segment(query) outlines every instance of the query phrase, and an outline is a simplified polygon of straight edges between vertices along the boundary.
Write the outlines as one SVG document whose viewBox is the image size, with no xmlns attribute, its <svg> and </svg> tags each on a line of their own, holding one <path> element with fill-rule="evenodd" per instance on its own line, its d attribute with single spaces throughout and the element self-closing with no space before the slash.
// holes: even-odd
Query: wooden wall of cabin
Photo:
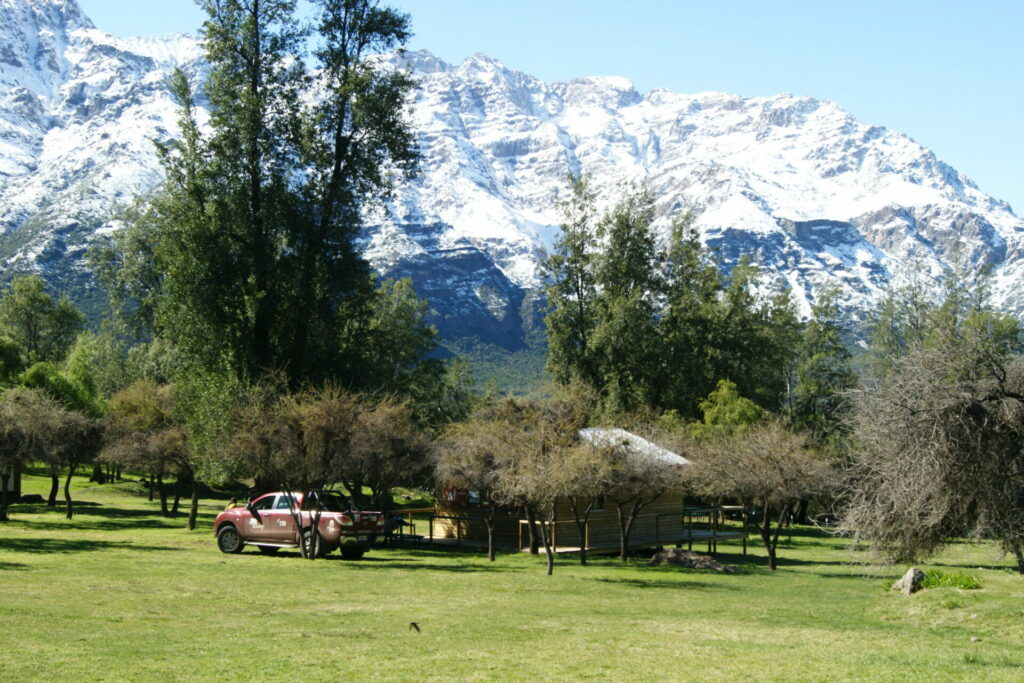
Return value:
<svg viewBox="0 0 1024 683">
<path fill-rule="evenodd" d="M 631 545 L 643 545 L 658 542 L 668 544 L 682 537 L 686 528 L 683 517 L 683 497 L 680 492 L 665 494 L 641 510 L 630 534 Z M 460 539 L 468 544 L 485 545 L 487 540 L 486 525 L 482 518 L 484 511 L 473 506 L 445 507 L 439 504 L 435 514 L 459 519 L 434 519 L 434 538 Z M 592 510 L 588 522 L 589 548 L 618 548 L 619 532 L 617 509 L 609 499 L 602 510 Z M 520 539 L 519 521 L 522 517 L 520 513 L 499 510 L 495 517 L 495 543 L 497 548 L 512 549 L 519 547 Z M 557 547 L 580 547 L 580 538 L 571 509 L 567 501 L 560 501 L 556 506 L 555 542 Z M 522 547 L 527 544 L 528 534 L 524 524 L 521 536 Z"/>
</svg>

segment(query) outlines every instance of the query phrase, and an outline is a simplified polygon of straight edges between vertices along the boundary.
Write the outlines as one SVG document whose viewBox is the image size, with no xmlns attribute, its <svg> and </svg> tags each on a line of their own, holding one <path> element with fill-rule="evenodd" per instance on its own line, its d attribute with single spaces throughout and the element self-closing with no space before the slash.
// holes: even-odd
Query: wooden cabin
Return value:
<svg viewBox="0 0 1024 683">
<path fill-rule="evenodd" d="M 745 534 L 725 525 L 725 508 L 686 507 L 683 490 L 665 492 L 641 510 L 631 530 L 629 544 L 631 548 L 684 544 L 691 546 L 695 542 L 708 541 L 708 552 L 713 551 L 718 539 L 745 538 Z M 613 552 L 619 549 L 619 528 L 617 508 L 612 501 L 598 499 L 590 514 L 581 539 L 571 508 L 567 500 L 557 501 L 551 535 L 556 552 L 572 552 L 584 545 L 591 552 Z M 429 532 L 432 540 L 447 540 L 474 546 L 485 546 L 487 542 L 485 516 L 489 514 L 489 502 L 479 492 L 451 490 L 438 497 Z M 596 446 L 622 448 L 629 457 L 659 459 L 668 465 L 687 466 L 691 463 L 685 458 L 625 430 L 592 428 L 579 431 L 581 439 Z M 519 510 L 497 509 L 495 513 L 494 543 L 498 549 L 527 549 L 529 542 L 528 522 Z"/>
</svg>

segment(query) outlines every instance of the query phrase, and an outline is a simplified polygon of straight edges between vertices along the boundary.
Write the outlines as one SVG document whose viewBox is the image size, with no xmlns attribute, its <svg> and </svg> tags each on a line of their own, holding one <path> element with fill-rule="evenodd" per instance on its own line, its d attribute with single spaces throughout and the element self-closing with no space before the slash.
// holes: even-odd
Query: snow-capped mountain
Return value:
<svg viewBox="0 0 1024 683">
<path fill-rule="evenodd" d="M 1024 221 L 907 136 L 859 122 L 833 103 L 788 95 L 751 99 L 719 93 L 679 94 L 663 90 L 639 93 L 622 77 L 581 78 L 567 83 L 545 83 L 479 54 L 452 66 L 423 51 L 386 59 L 413 72 L 420 85 L 408 116 L 418 131 L 423 158 L 420 176 L 399 189 L 393 202 L 368 214 L 363 246 L 368 259 L 385 275 L 412 275 L 420 294 L 429 298 L 438 325 L 448 336 L 471 336 L 515 349 L 525 328 L 537 323 L 538 260 L 557 234 L 559 200 L 567 195 L 567 174 L 584 172 L 594 180 L 606 205 L 616 200 L 625 183 L 645 182 L 657 199 L 660 226 L 667 229 L 670 213 L 692 207 L 704 237 L 729 267 L 746 253 L 791 291 L 804 308 L 825 283 L 841 283 L 843 303 L 854 317 L 871 305 L 893 273 L 910 260 L 938 274 L 954 260 L 994 267 L 997 301 L 1010 311 L 1024 312 L 1024 296 L 1014 287 L 1024 273 Z M 173 136 L 176 116 L 164 83 L 175 65 L 199 79 L 203 69 L 199 44 L 190 36 L 120 40 L 94 28 L 73 0 L 0 0 L 0 270 L 38 270 L 85 296 L 94 291 L 82 255 L 93 236 L 115 229 L 117 212 L 160 180 L 151 140 Z"/>
</svg>

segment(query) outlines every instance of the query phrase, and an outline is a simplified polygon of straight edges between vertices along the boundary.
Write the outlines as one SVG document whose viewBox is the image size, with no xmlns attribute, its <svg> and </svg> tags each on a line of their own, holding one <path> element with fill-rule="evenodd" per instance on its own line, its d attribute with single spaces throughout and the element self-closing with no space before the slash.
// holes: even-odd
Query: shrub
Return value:
<svg viewBox="0 0 1024 683">
<path fill-rule="evenodd" d="M 928 571 L 926 578 L 921 584 L 922 588 L 930 588 L 953 587 L 969 590 L 977 589 L 981 588 L 981 583 L 977 578 L 971 575 L 959 573 L 946 573 L 936 570 Z"/>
</svg>

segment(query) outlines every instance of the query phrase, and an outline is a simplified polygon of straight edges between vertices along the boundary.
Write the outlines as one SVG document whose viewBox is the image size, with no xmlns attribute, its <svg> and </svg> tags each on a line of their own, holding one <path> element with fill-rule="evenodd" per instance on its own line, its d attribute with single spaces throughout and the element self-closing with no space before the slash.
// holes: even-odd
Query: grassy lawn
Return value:
<svg viewBox="0 0 1024 683">
<path fill-rule="evenodd" d="M 287 676 L 290 680 L 387 679 L 653 679 L 698 680 L 726 677 L 756 680 L 1020 680 L 1024 669 L 1024 583 L 988 544 L 959 544 L 929 566 L 978 578 L 981 589 L 935 588 L 905 599 L 884 589 L 904 569 L 865 566 L 839 541 L 802 528 L 780 546 L 781 569 L 773 573 L 763 568 L 759 548 L 746 558 L 726 544 L 718 559 L 742 567 L 736 576 L 649 566 L 641 556 L 626 565 L 609 558 L 595 558 L 590 567 L 579 567 L 572 556 L 559 557 L 553 577 L 543 576 L 543 558 L 507 553 L 492 564 L 478 554 L 377 548 L 362 561 L 302 561 L 296 553 L 223 555 L 216 548 L 210 526 L 219 506 L 204 504 L 200 531 L 186 532 L 184 515 L 168 520 L 155 515 L 156 505 L 122 487 L 92 487 L 78 482 L 79 513 L 72 522 L 42 506 L 13 505 L 11 522 L 0 527 L 0 678 L 4 680 L 236 680 Z M 26 491 L 44 493 L 48 482 L 29 477 Z M 415 620 L 423 632 L 409 630 Z"/>
</svg>

